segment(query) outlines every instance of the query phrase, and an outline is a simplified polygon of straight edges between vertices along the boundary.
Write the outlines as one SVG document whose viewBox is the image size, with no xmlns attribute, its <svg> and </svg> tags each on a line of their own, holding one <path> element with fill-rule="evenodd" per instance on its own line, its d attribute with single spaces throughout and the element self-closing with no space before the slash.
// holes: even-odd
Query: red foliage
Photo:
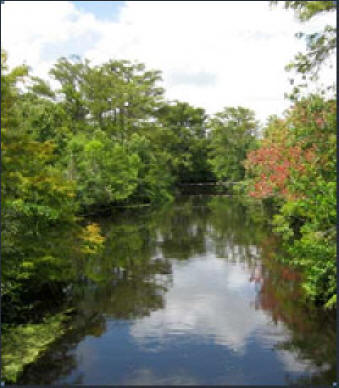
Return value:
<svg viewBox="0 0 339 388">
<path fill-rule="evenodd" d="M 288 199 L 296 199 L 297 195 L 288 191 L 288 185 L 292 172 L 297 172 L 299 176 L 306 174 L 306 164 L 311 164 L 315 158 L 315 146 L 305 149 L 302 148 L 303 143 L 299 142 L 293 146 L 287 146 L 286 136 L 282 135 L 279 142 L 274 143 L 268 139 L 264 140 L 261 148 L 250 152 L 247 156 L 245 166 L 247 170 L 255 170 L 256 177 L 253 190 L 248 194 L 255 198 L 263 198 L 278 195 Z"/>
<path fill-rule="evenodd" d="M 332 168 L 333 161 L 328 153 L 329 139 L 329 132 L 335 125 L 336 100 L 325 101 L 317 97 L 311 96 L 308 100 L 297 102 L 286 114 L 286 119 L 277 119 L 270 121 L 265 130 L 265 136 L 259 149 L 249 152 L 244 165 L 247 171 L 252 178 L 252 186 L 249 195 L 256 198 L 263 198 L 275 196 L 280 196 L 286 200 L 304 198 L 307 190 L 298 188 L 296 184 L 301 178 L 314 177 L 314 171 L 327 171 Z"/>
</svg>

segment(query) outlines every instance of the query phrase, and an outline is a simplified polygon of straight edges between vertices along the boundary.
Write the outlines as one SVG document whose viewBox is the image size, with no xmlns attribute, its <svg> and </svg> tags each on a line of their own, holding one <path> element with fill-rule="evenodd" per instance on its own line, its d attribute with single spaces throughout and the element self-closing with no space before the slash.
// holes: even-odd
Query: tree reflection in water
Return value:
<svg viewBox="0 0 339 388">
<path fill-rule="evenodd" d="M 49 350 L 33 364 L 27 366 L 18 383 L 33 384 L 50 384 L 72 375 L 72 381 L 68 378 L 66 383 L 84 384 L 84 378 L 78 364 L 77 345 L 88 336 L 101 337 L 107 330 L 107 325 L 113 322 L 117 325 L 146 317 L 166 308 L 166 296 L 174 283 L 173 264 L 189 259 L 214 256 L 240 265 L 249 272 L 248 282 L 256 284 L 256 294 L 252 307 L 268 314 L 276 324 L 282 324 L 288 329 L 289 339 L 275 345 L 277 349 L 293 352 L 297 358 L 314 366 L 317 371 L 309 374 L 309 378 L 289 379 L 294 383 L 335 382 L 335 322 L 333 317 L 313 307 L 307 307 L 300 289 L 298 273 L 280 264 L 275 258 L 280 252 L 279 240 L 265 223 L 265 214 L 261 207 L 244 204 L 240 199 L 221 197 L 193 197 L 182 198 L 159 209 L 144 209 L 139 211 L 128 209 L 117 211 L 110 217 L 95 220 L 101 227 L 106 238 L 104 250 L 95 255 L 75 257 L 73 261 L 74 278 L 65 289 L 65 304 L 74 308 L 69 330 L 51 346 Z M 77 369 L 77 374 L 71 375 Z"/>
</svg>

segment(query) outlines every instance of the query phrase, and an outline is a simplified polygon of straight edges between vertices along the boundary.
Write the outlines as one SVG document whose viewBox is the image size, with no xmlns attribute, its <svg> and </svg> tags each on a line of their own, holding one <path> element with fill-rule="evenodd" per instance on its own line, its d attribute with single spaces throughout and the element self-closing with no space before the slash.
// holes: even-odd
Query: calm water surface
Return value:
<svg viewBox="0 0 339 388">
<path fill-rule="evenodd" d="M 60 339 L 36 362 L 26 368 L 19 383 L 50 384 L 171 384 L 217 384 L 226 385 L 303 384 L 332 383 L 335 379 L 335 318 L 315 309 L 306 308 L 301 301 L 298 275 L 274 260 L 279 253 L 279 241 L 264 224 L 261 209 L 242 205 L 237 199 L 229 197 L 181 197 L 173 203 L 157 210 L 148 208 L 119 210 L 109 217 L 93 220 L 99 223 L 106 237 L 105 250 L 100 256 L 78 264 L 81 280 L 68 285 L 69 305 L 75 307 L 70 330 Z"/>
</svg>

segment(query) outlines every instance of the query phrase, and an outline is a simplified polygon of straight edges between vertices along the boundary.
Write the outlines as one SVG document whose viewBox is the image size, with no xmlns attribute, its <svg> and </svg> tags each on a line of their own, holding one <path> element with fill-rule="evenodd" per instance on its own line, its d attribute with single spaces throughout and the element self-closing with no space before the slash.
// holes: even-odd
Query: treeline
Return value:
<svg viewBox="0 0 339 388">
<path fill-rule="evenodd" d="M 128 61 L 111 61 L 99 66 L 91 66 L 88 60 L 81 61 L 79 57 L 61 58 L 50 71 L 50 75 L 62 86 L 54 92 L 45 80 L 29 76 L 25 67 L 15 69 L 10 73 L 6 73 L 6 55 L 2 53 L 2 65 L 5 91 L 2 96 L 2 103 L 6 105 L 2 122 L 6 132 L 4 142 L 11 142 L 10 148 L 24 140 L 34 148 L 30 151 L 32 162 L 26 160 L 26 167 L 33 163 L 34 158 L 60 172 L 64 184 L 68 183 L 75 193 L 74 200 L 80 207 L 99 206 L 130 202 L 156 202 L 170 198 L 174 188 L 179 182 L 200 182 L 218 179 L 241 179 L 245 172 L 239 162 L 245 158 L 246 153 L 255 143 L 255 133 L 257 126 L 253 112 L 244 108 L 227 108 L 209 119 L 203 108 L 195 108 L 184 102 L 169 102 L 164 100 L 164 90 L 157 85 L 161 79 L 160 72 L 146 70 L 144 64 L 133 64 Z M 25 91 L 19 91 L 15 84 L 21 78 L 25 79 Z M 19 166 L 25 155 L 18 152 L 14 163 Z M 16 140 L 12 134 L 12 125 L 16 128 Z M 224 151 L 225 147 L 230 150 L 226 158 Z M 16 107 L 8 110 L 10 104 Z M 13 101 L 8 100 L 11 94 Z M 15 120 L 15 124 L 8 121 Z"/>
<path fill-rule="evenodd" d="M 180 183 L 222 180 L 241 180 L 246 172 L 241 162 L 248 151 L 256 148 L 256 133 L 258 125 L 252 111 L 241 107 L 226 109 L 209 118 L 204 110 L 179 101 L 167 102 L 160 84 L 161 72 L 146 69 L 143 64 L 112 60 L 97 67 L 77 57 L 59 59 L 49 72 L 60 87 L 53 91 L 47 81 L 30 75 L 26 65 L 9 70 L 6 65 L 7 55 L 3 50 L 1 54 L 2 198 L 2 300 L 9 322 L 23 317 L 22 307 L 30 303 L 41 290 L 63 280 L 56 273 L 67 274 L 67 266 L 55 249 L 49 255 L 31 254 L 35 249 L 26 249 L 50 230 L 74 224 L 81 215 L 94 214 L 116 205 L 151 203 L 158 204 L 172 199 L 177 192 Z M 100 245 L 100 232 L 95 226 L 78 233 L 79 244 Z"/>
</svg>

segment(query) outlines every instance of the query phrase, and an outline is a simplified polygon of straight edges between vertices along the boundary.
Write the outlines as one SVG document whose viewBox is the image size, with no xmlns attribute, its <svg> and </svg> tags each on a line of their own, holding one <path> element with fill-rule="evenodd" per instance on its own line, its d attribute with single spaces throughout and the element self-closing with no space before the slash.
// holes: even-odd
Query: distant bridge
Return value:
<svg viewBox="0 0 339 388">
<path fill-rule="evenodd" d="M 187 182 L 179 183 L 178 186 L 228 186 L 240 183 L 243 183 L 241 182 L 233 182 L 227 181 L 225 182 Z"/>
</svg>

